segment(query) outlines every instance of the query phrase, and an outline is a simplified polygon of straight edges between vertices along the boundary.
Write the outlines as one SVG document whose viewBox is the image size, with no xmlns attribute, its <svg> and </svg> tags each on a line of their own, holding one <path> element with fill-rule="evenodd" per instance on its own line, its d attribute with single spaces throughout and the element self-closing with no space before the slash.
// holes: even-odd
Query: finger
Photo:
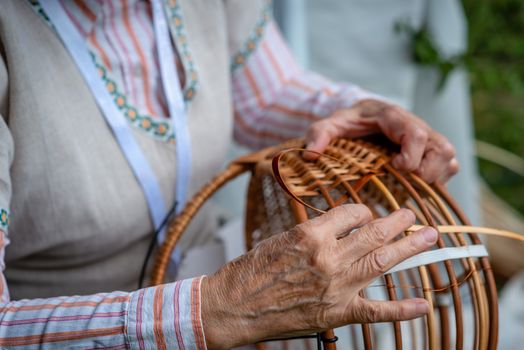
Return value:
<svg viewBox="0 0 524 350">
<path fill-rule="evenodd" d="M 443 163 L 441 159 L 437 153 L 433 150 L 429 150 L 425 155 L 419 167 L 416 172 L 422 179 L 428 183 L 433 183 L 439 176 L 443 176 L 446 171 L 448 166 L 447 162 Z"/>
<path fill-rule="evenodd" d="M 429 311 L 429 304 L 425 299 L 419 298 L 409 299 L 397 301 L 381 301 L 367 300 L 362 298 L 356 306 L 358 314 L 354 316 L 358 317 L 357 322 L 364 323 L 371 323 L 409 320 L 426 315 Z"/>
<path fill-rule="evenodd" d="M 327 122 L 327 120 L 317 122 L 311 125 L 308 130 L 306 136 L 306 149 L 321 153 L 323 152 L 331 140 L 341 136 L 341 129 L 337 127 L 334 123 Z M 305 151 L 303 155 L 306 160 L 312 160 L 316 159 L 320 156 L 317 154 Z"/>
<path fill-rule="evenodd" d="M 400 209 L 386 217 L 375 220 L 365 225 L 345 239 L 340 240 L 338 244 L 344 247 L 345 253 L 345 258 L 348 264 L 352 263 L 367 255 L 372 251 L 382 246 L 415 223 L 415 216 L 411 210 L 405 209 Z"/>
<path fill-rule="evenodd" d="M 425 150 L 428 137 L 428 127 L 416 117 L 405 111 L 397 107 L 391 107 L 384 109 L 382 118 L 377 119 L 381 131 L 392 141 L 401 146 L 401 152 L 393 160 L 392 165 L 400 170 L 407 171 L 412 171 L 416 169 L 420 163 Z"/>
<path fill-rule="evenodd" d="M 455 150 L 452 144 L 443 136 L 435 133 L 429 143 L 428 148 L 418 169 L 417 172 L 424 180 L 430 183 L 445 175 L 452 160 L 455 156 Z"/>
<path fill-rule="evenodd" d="M 315 236 L 326 235 L 336 238 L 343 236 L 350 232 L 353 228 L 361 226 L 371 221 L 372 219 L 372 214 L 367 206 L 360 204 L 349 204 L 336 207 L 324 214 L 300 225 L 301 229 Z"/>
<path fill-rule="evenodd" d="M 453 158 L 450 162 L 446 171 L 444 175 L 440 178 L 441 183 L 445 184 L 448 182 L 450 178 L 459 172 L 460 168 L 459 161 L 455 158 Z"/>
<path fill-rule="evenodd" d="M 425 227 L 406 237 L 387 245 L 373 251 L 361 259 L 354 265 L 357 271 L 364 271 L 363 275 L 365 282 L 382 275 L 394 266 L 408 258 L 413 256 L 426 250 L 434 244 L 438 238 L 438 234 L 436 230 L 430 227 Z"/>
<path fill-rule="evenodd" d="M 392 165 L 400 170 L 407 171 L 412 171 L 418 168 L 423 157 L 428 137 L 427 135 L 427 131 L 421 127 L 415 124 L 409 124 L 409 126 L 404 126 L 404 132 L 401 137 L 400 146 L 401 144 L 401 152 L 393 160 Z"/>
</svg>

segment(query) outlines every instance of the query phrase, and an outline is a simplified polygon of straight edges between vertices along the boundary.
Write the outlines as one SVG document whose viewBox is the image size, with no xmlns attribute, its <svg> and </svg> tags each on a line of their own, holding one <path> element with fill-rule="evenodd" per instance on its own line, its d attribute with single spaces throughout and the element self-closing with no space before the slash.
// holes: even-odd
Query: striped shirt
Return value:
<svg viewBox="0 0 524 350">
<path fill-rule="evenodd" d="M 200 317 L 200 288 L 201 278 L 197 278 L 144 289 L 130 293 L 121 292 L 103 293 L 92 295 L 3 302 L 0 306 L 0 348 L 47 349 L 79 348 L 86 349 L 165 349 L 169 348 L 184 349 L 206 349 Z"/>
<path fill-rule="evenodd" d="M 379 98 L 354 85 L 334 83 L 314 73 L 302 69 L 294 59 L 273 20 L 269 19 L 264 25 L 262 35 L 255 49 L 244 64 L 232 66 L 233 97 L 235 117 L 235 140 L 251 148 L 260 148 L 304 135 L 306 129 L 311 122 L 327 116 L 338 109 L 351 106 L 357 100 L 374 97 Z M 151 7 L 148 1 L 126 0 L 111 1 L 89 0 L 77 0 L 69 1 L 59 0 L 75 26 L 86 39 L 89 49 L 96 57 L 96 61 L 107 70 L 109 76 L 120 88 L 129 104 L 134 106 L 140 115 L 147 115 L 157 119 L 168 117 L 167 106 L 163 92 L 158 59 L 156 52 Z M 185 79 L 185 73 L 178 57 L 176 62 L 181 79 Z M 180 85 L 185 85 L 183 80 Z"/>
<path fill-rule="evenodd" d="M 0 348 L 8 348 L 159 349 L 206 349 L 200 310 L 200 288 L 202 277 L 144 289 L 129 293 L 124 292 L 102 293 L 93 295 L 10 301 L 6 282 L 2 274 L 0 280 Z M 232 87 L 235 118 L 234 135 L 237 141 L 252 148 L 259 148 L 304 135 L 306 129 L 313 121 L 328 116 L 338 109 L 349 107 L 359 100 L 377 97 L 353 85 L 334 83 L 312 72 L 306 71 L 297 64 L 283 40 L 275 23 L 270 17 L 260 29 L 260 35 L 250 55 L 232 57 Z M 59 0 L 72 22 L 83 36 L 96 61 L 120 88 L 129 103 L 141 114 L 160 120 L 168 115 L 154 39 L 151 5 L 148 1 L 128 0 L 103 1 L 99 0 Z M 4 253 L 7 242 L 7 223 L 0 232 L 0 266 L 4 269 Z M 184 80 L 190 78 L 177 57 L 175 63 L 180 71 L 181 86 L 185 86 Z"/>
</svg>

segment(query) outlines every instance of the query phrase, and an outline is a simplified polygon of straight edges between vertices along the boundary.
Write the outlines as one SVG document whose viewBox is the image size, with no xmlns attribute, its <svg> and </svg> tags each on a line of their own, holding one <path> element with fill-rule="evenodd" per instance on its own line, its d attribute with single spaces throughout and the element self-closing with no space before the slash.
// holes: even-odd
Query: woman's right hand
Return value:
<svg viewBox="0 0 524 350">
<path fill-rule="evenodd" d="M 202 287 L 202 316 L 206 342 L 209 349 L 225 349 L 274 337 L 303 335 L 352 323 L 364 323 L 412 319 L 428 313 L 428 303 L 423 299 L 413 299 L 398 301 L 372 301 L 361 298 L 358 293 L 375 279 L 400 262 L 427 249 L 437 241 L 437 232 L 431 228 L 425 228 L 399 240 L 391 240 L 416 222 L 413 213 L 406 209 L 399 210 L 384 218 L 373 220 L 370 210 L 363 205 L 345 205 L 333 209 L 323 215 L 299 225 L 288 231 L 261 242 L 255 249 L 222 267 L 217 273 L 203 280 Z"/>
</svg>

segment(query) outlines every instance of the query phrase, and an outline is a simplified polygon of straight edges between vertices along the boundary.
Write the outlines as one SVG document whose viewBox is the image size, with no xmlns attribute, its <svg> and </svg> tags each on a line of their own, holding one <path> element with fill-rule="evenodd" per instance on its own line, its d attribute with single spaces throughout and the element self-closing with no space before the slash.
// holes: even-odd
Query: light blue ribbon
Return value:
<svg viewBox="0 0 524 350">
<path fill-rule="evenodd" d="M 176 188 L 177 214 L 184 208 L 187 198 L 187 191 L 189 187 L 191 168 L 191 146 L 190 135 L 188 126 L 186 106 L 180 86 L 180 81 L 175 63 L 175 56 L 172 47 L 170 33 L 166 18 L 165 9 L 161 0 L 152 0 L 153 11 L 153 19 L 155 31 L 155 36 L 164 92 L 166 96 L 168 107 L 176 137 L 176 147 L 177 171 Z"/>
<path fill-rule="evenodd" d="M 54 26 L 64 45 L 68 50 L 94 96 L 96 101 L 120 146 L 123 153 L 142 189 L 146 199 L 155 230 L 159 229 L 167 214 L 165 203 L 157 178 L 151 166 L 137 142 L 128 123 L 108 92 L 93 63 L 83 38 L 69 19 L 58 0 L 41 0 L 41 4 Z M 177 212 L 181 211 L 185 205 L 191 170 L 191 152 L 186 110 L 182 94 L 179 87 L 179 78 L 176 70 L 173 50 L 163 7 L 160 0 L 153 0 L 154 23 L 163 85 L 172 122 L 175 130 L 176 142 L 177 171 L 176 188 Z M 176 249 L 171 259 L 176 263 L 180 260 L 180 252 Z M 161 229 L 158 240 L 161 245 L 165 238 L 165 229 Z"/>
</svg>

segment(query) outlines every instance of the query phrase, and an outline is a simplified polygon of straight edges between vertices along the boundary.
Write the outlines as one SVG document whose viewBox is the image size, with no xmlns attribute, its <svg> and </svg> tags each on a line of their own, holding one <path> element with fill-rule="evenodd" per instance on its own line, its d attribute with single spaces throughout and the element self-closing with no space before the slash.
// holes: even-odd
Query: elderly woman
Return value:
<svg viewBox="0 0 524 350">
<path fill-rule="evenodd" d="M 306 134 L 309 148 L 321 152 L 332 138 L 343 136 L 353 137 L 381 132 L 401 146 L 401 153 L 392 164 L 402 171 L 415 170 L 428 181 L 447 178 L 458 170 L 452 145 L 416 117 L 355 86 L 334 83 L 296 66 L 271 17 L 267 0 L 105 1 L 5 0 L 0 10 L 0 194 L 2 259 L 5 251 L 5 279 L 1 286 L 0 348 L 134 348 L 219 349 L 284 335 L 296 335 L 349 323 L 409 319 L 427 313 L 426 301 L 373 302 L 358 298 L 358 291 L 391 266 L 429 247 L 436 239 L 436 231 L 427 228 L 404 239 L 387 243 L 415 221 L 410 211 L 399 211 L 384 219 L 372 221 L 369 210 L 359 204 L 341 207 L 260 244 L 256 249 L 221 268 L 216 274 L 134 291 L 144 256 L 155 232 L 160 230 L 172 207 L 182 208 L 187 197 L 210 178 L 221 165 L 233 133 L 237 141 L 255 148 Z M 191 229 L 172 263 L 176 267 L 187 250 L 205 244 L 211 230 L 209 217 L 203 215 Z"/>
</svg>

